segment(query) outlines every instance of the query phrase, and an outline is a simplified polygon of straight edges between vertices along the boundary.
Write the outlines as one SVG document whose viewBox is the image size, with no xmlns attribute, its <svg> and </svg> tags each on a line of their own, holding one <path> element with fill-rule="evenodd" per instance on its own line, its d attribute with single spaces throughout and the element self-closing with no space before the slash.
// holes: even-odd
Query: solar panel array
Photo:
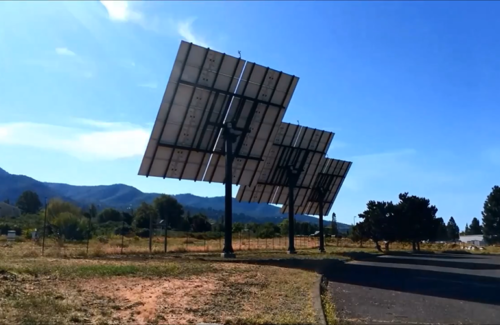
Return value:
<svg viewBox="0 0 500 325">
<path fill-rule="evenodd" d="M 313 181 L 318 170 L 321 159 L 325 154 L 333 138 L 333 133 L 282 122 L 268 155 L 264 158 L 264 167 L 261 171 L 256 185 L 252 186 L 241 186 L 239 190 L 236 198 L 240 201 L 256 202 L 260 203 L 285 204 L 288 199 L 289 181 L 288 170 L 291 166 L 296 170 L 301 171 L 295 186 L 298 189 L 293 193 L 296 199 L 304 196 L 307 189 Z"/>
<path fill-rule="evenodd" d="M 271 146 L 269 139 L 273 138 L 284 115 L 298 82 L 297 77 L 183 41 L 180 46 L 140 169 L 139 175 L 213 182 L 224 182 L 225 155 L 224 144 L 221 134 L 224 123 L 230 121 L 241 134 L 234 145 L 233 184 L 250 184 L 262 164 L 264 157 Z"/>
<path fill-rule="evenodd" d="M 206 48 L 182 41 L 169 79 L 139 171 L 139 175 L 168 178 L 225 183 L 225 142 L 222 134 L 224 126 L 229 122 L 239 135 L 233 145 L 232 184 L 241 185 L 237 195 L 238 200 L 251 202 L 283 204 L 282 213 L 288 212 L 288 193 L 290 182 L 288 171 L 290 166 L 299 172 L 294 191 L 294 212 L 304 214 L 319 214 L 319 202 L 323 203 L 324 215 L 328 214 L 350 168 L 351 162 L 325 158 L 334 133 L 282 122 L 298 82 L 297 77 Z"/>
<path fill-rule="evenodd" d="M 310 188 L 305 193 L 303 197 L 295 200 L 294 208 L 294 212 L 298 214 L 317 215 L 320 213 L 319 206 L 321 201 L 323 205 L 323 215 L 328 215 L 347 175 L 352 164 L 352 162 L 334 159 L 322 158 L 320 163 L 321 169 L 316 175 L 314 182 Z M 281 208 L 282 213 L 288 213 L 288 201 Z"/>
</svg>

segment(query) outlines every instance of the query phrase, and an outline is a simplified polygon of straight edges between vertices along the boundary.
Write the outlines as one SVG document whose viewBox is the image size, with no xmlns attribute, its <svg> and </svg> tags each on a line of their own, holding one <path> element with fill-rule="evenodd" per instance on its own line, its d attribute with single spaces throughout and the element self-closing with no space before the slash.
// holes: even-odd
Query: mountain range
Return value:
<svg viewBox="0 0 500 325">
<path fill-rule="evenodd" d="M 145 193 L 132 186 L 121 184 L 89 186 L 80 186 L 58 183 L 41 182 L 30 177 L 22 175 L 13 175 L 0 168 L 0 202 L 9 199 L 11 203 L 15 202 L 22 192 L 29 190 L 36 192 L 42 201 L 44 197 L 49 199 L 57 197 L 74 203 L 81 207 L 85 207 L 92 203 L 99 205 L 99 208 L 111 207 L 122 210 L 139 206 L 141 202 L 151 203 L 161 193 Z M 238 222 L 272 222 L 277 223 L 288 217 L 281 213 L 279 207 L 263 203 L 253 203 L 239 202 L 233 198 L 233 221 Z M 223 216 L 224 206 L 224 197 L 201 197 L 189 194 L 172 195 L 183 205 L 185 210 L 194 213 L 203 213 L 213 220 Z M 296 215 L 296 221 L 318 223 L 318 218 L 305 215 Z M 351 226 L 338 222 L 338 229 L 342 231 L 347 230 Z M 325 225 L 331 224 L 329 221 L 325 221 Z"/>
</svg>

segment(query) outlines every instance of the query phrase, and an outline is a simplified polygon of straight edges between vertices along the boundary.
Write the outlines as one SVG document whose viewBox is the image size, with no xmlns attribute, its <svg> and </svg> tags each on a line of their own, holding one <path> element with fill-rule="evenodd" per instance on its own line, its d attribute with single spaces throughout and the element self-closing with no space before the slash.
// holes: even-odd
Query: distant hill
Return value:
<svg viewBox="0 0 500 325">
<path fill-rule="evenodd" d="M 24 190 L 31 190 L 37 192 L 41 200 L 45 197 L 49 198 L 58 197 L 71 201 L 83 207 L 92 203 L 99 204 L 101 208 L 112 207 L 123 210 L 130 206 L 134 208 L 138 206 L 143 202 L 151 203 L 160 193 L 144 193 L 134 187 L 122 184 L 90 186 L 79 186 L 56 183 L 44 183 L 23 175 L 13 175 L 0 168 L 0 202 L 8 198 L 13 204 Z M 277 223 L 288 217 L 280 213 L 280 208 L 268 204 L 248 203 L 241 203 L 233 198 L 233 217 L 235 222 L 272 222 Z M 184 206 L 185 210 L 195 213 L 202 212 L 212 219 L 220 218 L 223 214 L 224 208 L 224 197 L 201 197 L 190 194 L 173 195 Z M 302 215 L 296 215 L 297 221 L 317 223 L 318 219 L 314 217 Z M 342 223 L 337 223 L 340 231 L 350 228 L 350 226 Z M 325 221 L 326 226 L 331 222 Z"/>
</svg>

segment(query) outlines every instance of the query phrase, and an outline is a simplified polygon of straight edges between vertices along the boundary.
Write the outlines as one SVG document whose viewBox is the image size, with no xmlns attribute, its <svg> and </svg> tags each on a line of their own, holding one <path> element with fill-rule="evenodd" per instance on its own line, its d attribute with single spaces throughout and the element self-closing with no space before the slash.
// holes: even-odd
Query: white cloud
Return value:
<svg viewBox="0 0 500 325">
<path fill-rule="evenodd" d="M 75 52 L 72 51 L 67 48 L 63 47 L 59 47 L 61 48 L 56 48 L 55 50 L 58 55 L 69 56 L 74 56 L 76 55 Z"/>
<path fill-rule="evenodd" d="M 139 87 L 155 89 L 159 86 L 157 86 L 157 83 L 153 82 L 148 82 L 146 83 L 142 83 L 138 85 Z"/>
<path fill-rule="evenodd" d="M 143 155 L 151 132 L 142 127 L 126 123 L 116 123 L 79 119 L 80 127 L 73 127 L 27 122 L 0 124 L 0 145 L 25 146 L 66 153 L 82 160 L 111 160 L 139 156 Z M 102 129 L 95 131 L 95 127 Z"/>
<path fill-rule="evenodd" d="M 203 47 L 208 47 L 208 44 L 202 39 L 198 36 L 194 35 L 194 33 L 192 29 L 192 25 L 196 19 L 195 18 L 191 18 L 186 20 L 177 22 L 177 26 L 176 26 L 178 34 L 185 40 L 187 41 Z"/>
<path fill-rule="evenodd" d="M 167 17 L 150 16 L 146 17 L 146 15 L 135 7 L 136 3 L 129 1 L 116 1 L 100 0 L 101 3 L 106 9 L 110 20 L 120 22 L 130 22 L 138 25 L 145 29 L 159 33 L 164 33 L 169 34 L 173 31 L 186 41 L 191 42 L 204 47 L 208 47 L 208 43 L 193 32 L 193 24 L 196 18 L 190 18 L 183 20 L 177 20 L 171 18 L 163 19 Z"/>
<path fill-rule="evenodd" d="M 100 0 L 101 4 L 105 7 L 108 13 L 109 18 L 114 21 L 121 21 L 125 22 L 130 21 L 135 22 L 139 22 L 143 20 L 143 15 L 138 11 L 132 9 L 129 1 L 106 1 Z"/>
</svg>

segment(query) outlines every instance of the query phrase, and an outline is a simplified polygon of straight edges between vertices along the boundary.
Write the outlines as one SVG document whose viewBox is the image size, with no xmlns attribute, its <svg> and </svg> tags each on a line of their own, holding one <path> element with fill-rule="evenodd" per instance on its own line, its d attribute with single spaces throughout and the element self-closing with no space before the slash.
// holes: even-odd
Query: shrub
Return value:
<svg viewBox="0 0 500 325">
<path fill-rule="evenodd" d="M 141 228 L 143 229 L 137 229 L 135 233 L 136 233 L 136 236 L 143 238 L 148 238 L 150 234 L 149 229 L 145 228 Z"/>
<path fill-rule="evenodd" d="M 105 244 L 109 242 L 109 239 L 107 237 L 103 236 L 98 236 L 97 238 L 99 242 Z"/>
<path fill-rule="evenodd" d="M 126 225 L 122 228 L 121 226 L 114 229 L 114 234 L 117 235 L 121 235 L 125 236 L 129 235 L 132 231 L 132 228 L 130 226 Z M 123 232 L 122 230 L 123 228 Z"/>
</svg>

